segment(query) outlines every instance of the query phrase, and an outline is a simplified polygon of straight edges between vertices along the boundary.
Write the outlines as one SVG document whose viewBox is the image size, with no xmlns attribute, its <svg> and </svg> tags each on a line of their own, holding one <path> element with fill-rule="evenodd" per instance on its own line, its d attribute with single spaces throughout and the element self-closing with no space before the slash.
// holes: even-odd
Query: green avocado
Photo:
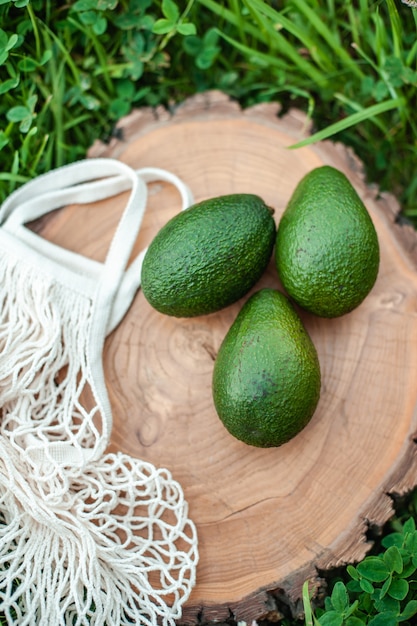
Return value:
<svg viewBox="0 0 417 626">
<path fill-rule="evenodd" d="M 367 209 L 347 177 L 333 166 L 323 166 L 312 170 L 298 184 L 281 218 L 277 231 L 275 254 L 276 267 L 283 286 L 289 296 L 303 308 L 319 316 L 328 318 L 341 316 L 355 309 L 366 297 L 375 283 L 379 269 L 380 253 L 376 230 Z"/>
<path fill-rule="evenodd" d="M 227 430 L 237 439 L 249 445 L 259 447 L 277 447 L 287 442 L 305 427 L 314 413 L 319 399 L 321 382 L 320 367 L 316 349 L 301 320 L 288 298 L 278 290 L 265 288 L 254 293 L 246 302 L 223 340 L 215 361 L 212 382 L 213 401 L 217 413 Z"/>
<path fill-rule="evenodd" d="M 215 312 L 233 303 L 246 294 L 262 275 L 271 257 L 275 241 L 276 229 L 273 212 L 258 195 L 251 194 L 231 194 L 208 199 L 192 206 L 175 216 L 163 226 L 152 241 L 144 257 L 141 279 L 143 293 L 148 302 L 159 312 L 176 317 L 191 317 Z"/>
</svg>

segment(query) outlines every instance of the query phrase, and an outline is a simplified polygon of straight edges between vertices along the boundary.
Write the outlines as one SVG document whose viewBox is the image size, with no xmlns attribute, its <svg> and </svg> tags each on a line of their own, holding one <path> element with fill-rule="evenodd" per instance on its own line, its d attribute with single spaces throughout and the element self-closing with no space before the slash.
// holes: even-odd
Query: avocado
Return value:
<svg viewBox="0 0 417 626">
<path fill-rule="evenodd" d="M 287 442 L 303 429 L 310 420 L 316 408 L 319 399 L 321 382 L 320 367 L 316 349 L 299 316 L 287 297 L 277 289 L 263 288 L 254 293 L 243 306 L 222 342 L 214 364 L 212 383 L 212 390 L 214 405 L 219 417 L 228 431 L 237 439 L 249 445 L 259 447 L 277 447 Z"/>
<path fill-rule="evenodd" d="M 162 227 L 150 244 L 143 261 L 141 280 L 143 293 L 148 302 L 159 312 L 176 317 L 191 317 L 215 312 L 235 302 L 248 292 L 261 276 L 271 258 L 276 234 L 276 227 L 272 211 L 259 196 L 252 194 L 231 194 L 207 199 L 190 207 L 172 218 Z"/>
<path fill-rule="evenodd" d="M 374 285 L 378 274 L 380 255 L 377 233 L 367 209 L 349 180 L 342 172 L 331 166 L 322 166 L 312 170 L 298 184 L 280 220 L 277 231 L 275 254 L 276 267 L 283 286 L 288 295 L 299 305 L 313 314 L 329 318 L 341 316 L 355 309 L 366 297 Z"/>
</svg>

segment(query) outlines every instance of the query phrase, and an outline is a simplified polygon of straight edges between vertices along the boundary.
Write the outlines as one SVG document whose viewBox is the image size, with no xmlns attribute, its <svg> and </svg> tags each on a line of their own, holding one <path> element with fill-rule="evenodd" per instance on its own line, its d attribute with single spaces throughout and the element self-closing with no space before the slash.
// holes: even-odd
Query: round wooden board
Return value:
<svg viewBox="0 0 417 626">
<path fill-rule="evenodd" d="M 417 416 L 417 309 L 416 234 L 412 228 L 395 224 L 398 207 L 394 199 L 365 186 L 361 165 L 347 148 L 327 142 L 295 150 L 287 148 L 308 133 L 305 117 L 296 110 L 279 119 L 275 105 L 263 105 L 243 111 L 220 92 L 211 92 L 186 100 L 172 115 L 163 109 L 138 109 L 119 124 L 119 139 L 94 145 L 88 156 L 115 157 L 136 168 L 152 166 L 168 169 L 181 177 L 191 189 L 196 201 L 221 194 L 244 192 L 260 194 L 274 208 L 277 222 L 300 178 L 313 168 L 328 163 L 345 172 L 366 204 L 377 229 L 381 248 L 381 267 L 375 287 L 360 307 L 340 319 L 324 320 L 299 311 L 317 349 L 322 369 L 322 392 L 318 408 L 309 425 L 289 443 L 276 449 L 255 449 L 235 440 L 224 429 L 214 410 L 211 393 L 212 364 L 222 340 L 241 306 L 242 301 L 216 314 L 190 319 L 169 318 L 151 309 L 140 291 L 126 317 L 105 343 L 104 365 L 114 414 L 112 447 L 169 469 L 183 487 L 198 532 L 200 559 L 197 570 L 197 583 L 183 610 L 182 624 L 233 618 L 246 621 L 276 616 L 275 598 L 284 598 L 296 613 L 304 579 L 319 586 L 321 571 L 363 558 L 370 546 L 365 536 L 369 524 L 381 526 L 392 514 L 392 493 L 404 493 L 417 484 L 415 433 Z M 42 235 L 64 246 L 102 261 L 125 201 L 125 195 L 93 205 L 64 208 L 43 225 Z M 148 209 L 135 249 L 136 253 L 149 243 L 162 225 L 181 208 L 178 192 L 166 183 L 151 184 Z M 264 286 L 281 287 L 272 261 L 256 289 Z"/>
</svg>

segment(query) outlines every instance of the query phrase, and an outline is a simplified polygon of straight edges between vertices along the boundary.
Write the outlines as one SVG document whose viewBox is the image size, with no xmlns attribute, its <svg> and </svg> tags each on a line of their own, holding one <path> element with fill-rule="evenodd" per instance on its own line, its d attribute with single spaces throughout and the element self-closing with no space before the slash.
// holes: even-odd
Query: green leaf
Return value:
<svg viewBox="0 0 417 626">
<path fill-rule="evenodd" d="M 382 558 L 370 556 L 365 558 L 362 562 L 357 565 L 357 570 L 360 575 L 368 580 L 372 582 L 380 582 L 384 581 L 388 577 L 390 572 Z"/>
<path fill-rule="evenodd" d="M 363 78 L 360 84 L 360 92 L 362 96 L 367 97 L 365 96 L 370 96 L 373 92 L 375 84 L 375 80 L 373 76 L 368 75 Z"/>
<path fill-rule="evenodd" d="M 343 616 L 339 612 L 330 610 L 321 615 L 319 620 L 320 626 L 342 626 L 343 622 Z"/>
<path fill-rule="evenodd" d="M 386 98 L 389 93 L 388 85 L 384 82 L 386 81 L 378 80 L 375 85 L 372 93 L 374 98 L 378 102 L 380 102 Z"/>
<path fill-rule="evenodd" d="M 30 57 L 24 57 L 19 61 L 18 65 L 18 69 L 23 72 L 27 72 L 26 73 L 35 71 L 39 66 L 39 63 L 34 59 Z"/>
<path fill-rule="evenodd" d="M 118 3 L 118 0 L 97 0 L 97 9 L 101 11 L 109 10 L 113 10 L 117 7 Z"/>
<path fill-rule="evenodd" d="M 361 592 L 361 588 L 359 583 L 360 579 L 359 574 L 357 580 L 351 580 L 347 582 L 346 586 L 348 590 L 348 592 L 356 593 L 360 593 Z"/>
<path fill-rule="evenodd" d="M 132 80 L 136 81 L 140 79 L 143 74 L 145 66 L 143 62 L 139 60 L 138 60 L 133 63 L 132 64 L 129 69 L 129 75 Z"/>
<path fill-rule="evenodd" d="M 97 98 L 92 95 L 88 94 L 81 94 L 79 98 L 79 102 L 83 105 L 85 109 L 90 110 L 97 110 L 100 106 L 100 102 Z"/>
<path fill-rule="evenodd" d="M 97 1 L 95 0 L 77 0 L 71 7 L 73 10 L 82 12 L 83 11 L 88 11 L 95 10 L 97 5 Z"/>
<path fill-rule="evenodd" d="M 8 40 L 7 44 L 6 45 L 6 50 L 9 51 L 15 46 L 19 39 L 18 35 L 16 34 L 12 34 Z"/>
<path fill-rule="evenodd" d="M 416 531 L 416 526 L 415 521 L 413 517 L 409 517 L 404 524 L 403 529 L 403 534 L 412 533 Z"/>
<path fill-rule="evenodd" d="M 409 67 L 403 67 L 402 75 L 402 79 L 405 84 L 411 84 L 415 86 L 417 83 L 417 72 L 416 72 Z"/>
<path fill-rule="evenodd" d="M 398 621 L 395 613 L 386 611 L 388 612 L 379 613 L 368 621 L 368 626 L 397 626 Z"/>
<path fill-rule="evenodd" d="M 19 75 L 18 75 L 13 78 L 11 78 L 1 83 L 0 84 L 0 94 L 3 94 L 8 92 L 15 88 L 19 85 L 20 79 Z"/>
<path fill-rule="evenodd" d="M 151 31 L 154 21 L 155 21 L 153 16 L 149 15 L 145 15 L 138 21 L 140 22 L 136 22 L 137 26 L 145 30 Z"/>
<path fill-rule="evenodd" d="M 125 115 L 129 112 L 130 108 L 129 102 L 121 98 L 117 98 L 112 101 L 109 108 L 109 112 L 114 119 L 118 119 Z"/>
<path fill-rule="evenodd" d="M 349 607 L 348 605 L 344 611 L 344 617 L 346 621 L 347 617 L 352 616 L 357 610 L 359 605 L 359 601 L 357 600 L 355 600 Z"/>
<path fill-rule="evenodd" d="M 0 150 L 8 144 L 10 140 L 9 139 L 7 135 L 6 135 L 4 131 L 0 131 Z"/>
<path fill-rule="evenodd" d="M 132 102 L 137 102 L 144 99 L 152 90 L 150 86 L 145 86 L 147 87 L 143 87 L 137 91 L 132 99 Z"/>
<path fill-rule="evenodd" d="M 400 604 L 399 600 L 398 600 L 387 595 L 387 596 L 379 599 L 375 599 L 374 606 L 374 613 L 378 612 L 382 613 L 388 611 L 397 614 L 400 612 Z"/>
<path fill-rule="evenodd" d="M 383 546 L 383 547 L 387 548 L 393 545 L 397 546 L 399 549 L 403 544 L 404 538 L 403 534 L 398 532 L 393 532 L 395 533 L 391 533 L 386 536 L 382 538 L 381 542 Z"/>
<path fill-rule="evenodd" d="M 174 0 L 162 0 L 162 10 L 163 14 L 171 23 L 175 23 L 178 19 L 180 14 L 177 6 Z"/>
<path fill-rule="evenodd" d="M 161 35 L 166 34 L 170 32 L 174 29 L 175 25 L 175 23 L 173 23 L 167 19 L 163 18 L 157 20 L 154 24 L 152 28 L 152 33 Z"/>
<path fill-rule="evenodd" d="M 176 28 L 177 32 L 185 36 L 191 35 L 195 35 L 197 31 L 196 32 L 196 28 L 194 24 L 190 22 L 185 22 L 187 23 L 179 23 Z"/>
<path fill-rule="evenodd" d="M 405 549 L 409 551 L 413 556 L 417 554 L 417 533 L 415 530 L 414 532 L 408 533 L 406 534 L 404 544 Z"/>
<path fill-rule="evenodd" d="M 80 19 L 83 24 L 87 26 L 91 26 L 95 24 L 99 18 L 98 14 L 94 11 L 85 11 L 81 13 L 80 14 Z"/>
<path fill-rule="evenodd" d="M 101 35 L 105 33 L 107 29 L 107 19 L 104 17 L 98 17 L 98 18 L 93 25 L 93 30 L 97 35 Z"/>
<path fill-rule="evenodd" d="M 183 48 L 186 53 L 193 56 L 198 54 L 201 49 L 203 45 L 201 38 L 192 35 L 184 38 L 183 43 Z"/>
<path fill-rule="evenodd" d="M 116 85 L 116 89 L 117 93 L 120 98 L 128 99 L 132 99 L 134 95 L 135 91 L 135 86 L 131 80 L 124 79 L 118 81 Z"/>
<path fill-rule="evenodd" d="M 349 599 L 346 587 L 342 582 L 338 581 L 335 585 L 331 594 L 331 600 L 333 608 L 340 613 L 344 612 L 349 603 Z"/>
<path fill-rule="evenodd" d="M 145 47 L 145 41 L 144 37 L 141 33 L 137 33 L 133 38 L 131 42 L 130 43 L 130 50 L 134 50 L 134 58 L 136 58 L 138 54 L 139 55 L 143 54 Z"/>
<path fill-rule="evenodd" d="M 345 622 L 345 626 L 365 626 L 366 622 L 359 618 L 355 616 L 350 616 Z"/>
<path fill-rule="evenodd" d="M 404 563 L 403 568 L 401 575 L 402 578 L 408 578 L 413 574 L 414 574 L 417 568 L 412 559 L 408 558 L 406 562 L 402 562 Z"/>
<path fill-rule="evenodd" d="M 154 22 L 154 18 L 149 15 L 141 15 L 135 12 L 132 12 L 115 16 L 113 19 L 114 25 L 123 30 L 136 29 L 141 28 L 147 30 L 151 30 Z"/>
<path fill-rule="evenodd" d="M 32 122 L 32 115 L 28 116 L 22 120 L 19 126 L 19 130 L 23 133 L 27 133 L 29 130 L 31 126 Z"/>
<path fill-rule="evenodd" d="M 365 579 L 361 579 L 359 582 L 361 590 L 368 594 L 373 594 L 374 590 L 374 589 L 373 585 L 369 581 Z"/>
<path fill-rule="evenodd" d="M 29 108 L 32 113 L 34 109 L 35 108 L 38 97 L 36 94 L 32 94 L 34 95 L 29 96 L 26 102 L 28 107 Z"/>
<path fill-rule="evenodd" d="M 399 579 L 394 579 L 391 584 L 388 590 L 389 596 L 400 601 L 405 599 L 408 593 L 409 589 L 409 584 L 407 580 L 401 578 Z"/>
<path fill-rule="evenodd" d="M 4 30 L 0 28 L 0 50 L 6 50 L 7 48 L 9 39 L 7 34 Z"/>
<path fill-rule="evenodd" d="M 218 31 L 214 28 L 210 28 L 204 35 L 204 45 L 206 46 L 213 47 L 217 46 L 217 45 L 219 41 L 219 36 Z"/>
<path fill-rule="evenodd" d="M 392 575 L 390 575 L 385 581 L 380 591 L 380 597 L 381 599 L 385 597 L 387 593 L 392 581 Z"/>
<path fill-rule="evenodd" d="M 398 57 L 394 56 L 389 56 L 386 60 L 384 65 L 384 69 L 386 73 L 391 84 L 395 87 L 400 87 L 402 83 L 403 63 Z"/>
<path fill-rule="evenodd" d="M 44 51 L 39 62 L 40 65 L 44 65 L 52 58 L 53 54 L 52 50 L 50 49 L 48 49 Z"/>
<path fill-rule="evenodd" d="M 383 557 L 385 564 L 390 572 L 395 572 L 400 574 L 403 570 L 403 560 L 399 549 L 395 546 L 390 546 L 385 552 Z"/>
<path fill-rule="evenodd" d="M 212 66 L 212 65 L 220 49 L 214 48 L 208 48 L 206 47 L 197 55 L 196 60 L 196 65 L 201 69 L 207 69 Z"/>
<path fill-rule="evenodd" d="M 16 105 L 18 106 L 13 107 L 7 111 L 6 118 L 11 122 L 20 122 L 26 118 L 27 116 L 31 116 L 31 112 L 26 106 L 20 105 Z"/>
<path fill-rule="evenodd" d="M 400 620 L 403 621 L 407 620 L 414 616 L 417 612 L 417 600 L 410 600 L 406 605 L 400 615 Z"/>
</svg>

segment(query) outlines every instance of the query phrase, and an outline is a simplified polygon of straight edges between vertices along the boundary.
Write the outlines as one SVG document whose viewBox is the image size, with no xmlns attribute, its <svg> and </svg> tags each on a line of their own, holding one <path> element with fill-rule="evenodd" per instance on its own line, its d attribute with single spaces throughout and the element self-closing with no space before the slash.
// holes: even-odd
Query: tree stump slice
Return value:
<svg viewBox="0 0 417 626">
<path fill-rule="evenodd" d="M 366 534 L 370 525 L 380 527 L 393 515 L 392 494 L 405 494 L 417 484 L 416 435 L 417 407 L 417 234 L 411 226 L 397 224 L 398 206 L 394 198 L 366 185 L 362 165 L 352 152 L 339 144 L 324 142 L 300 149 L 287 149 L 310 132 L 306 117 L 297 110 L 280 117 L 276 105 L 260 105 L 244 110 L 220 92 L 209 92 L 188 99 L 171 113 L 164 109 L 138 109 L 119 123 L 117 140 L 93 145 L 88 156 L 115 157 L 136 168 L 152 166 L 171 170 L 188 184 L 196 201 L 222 194 L 245 192 L 258 194 L 275 209 L 277 223 L 298 181 L 311 169 L 327 163 L 345 172 L 367 206 L 376 227 L 381 248 L 381 265 L 375 288 L 354 312 L 330 321 L 299 311 L 318 351 L 322 372 L 322 392 L 318 407 L 309 425 L 293 440 L 279 448 L 255 449 L 236 440 L 225 430 L 215 412 L 210 391 L 213 362 L 222 340 L 246 298 L 216 314 L 189 319 L 170 318 L 152 310 L 140 290 L 124 320 L 105 342 L 104 366 L 114 417 L 111 447 L 169 469 L 182 486 L 199 536 L 199 560 L 196 585 L 183 610 L 182 624 L 228 619 L 232 615 L 236 620 L 277 619 L 282 598 L 297 615 L 303 582 L 310 579 L 313 588 L 320 588 L 320 572 L 362 559 L 371 547 Z M 75 251 L 103 261 L 127 196 L 123 195 L 91 205 L 64 207 L 42 224 L 42 236 Z M 135 247 L 135 254 L 148 244 L 164 223 L 181 209 L 178 192 L 167 183 L 152 183 L 144 222 Z M 272 261 L 253 291 L 266 286 L 282 289 Z"/>
</svg>

